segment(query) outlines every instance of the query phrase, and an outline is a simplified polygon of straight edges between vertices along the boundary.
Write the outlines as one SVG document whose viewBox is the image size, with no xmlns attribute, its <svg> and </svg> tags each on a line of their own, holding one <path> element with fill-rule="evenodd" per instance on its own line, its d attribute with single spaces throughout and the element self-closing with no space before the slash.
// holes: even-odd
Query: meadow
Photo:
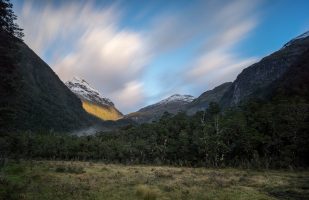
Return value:
<svg viewBox="0 0 309 200">
<path fill-rule="evenodd" d="M 304 199 L 309 199 L 309 171 L 275 170 L 255 170 L 228 168 L 192 168 L 182 167 L 160 166 L 126 165 L 85 162 L 55 161 L 8 161 L 0 170 L 0 200 L 20 199 L 39 200 L 43 199 L 60 200 L 70 199 L 79 200 L 93 200 L 97 199 L 120 200 L 151 200 L 160 199 L 164 200 L 173 199 L 194 199 L 198 200 L 213 199 L 248 199 L 252 200 L 291 199 L 299 200 Z"/>
</svg>

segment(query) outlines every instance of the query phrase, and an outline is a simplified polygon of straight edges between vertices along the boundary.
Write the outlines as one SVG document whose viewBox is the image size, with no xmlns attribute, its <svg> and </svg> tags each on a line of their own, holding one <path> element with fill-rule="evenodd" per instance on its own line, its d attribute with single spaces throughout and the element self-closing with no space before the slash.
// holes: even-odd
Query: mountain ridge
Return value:
<svg viewBox="0 0 309 200">
<path fill-rule="evenodd" d="M 140 123 L 151 122 L 160 118 L 164 112 L 168 112 L 174 114 L 175 114 L 180 111 L 184 110 L 186 105 L 194 100 L 194 97 L 190 95 L 186 95 L 174 94 L 158 102 L 140 109 L 137 111 L 129 114 L 125 116 L 125 118 L 130 119 L 136 122 Z"/>
</svg>

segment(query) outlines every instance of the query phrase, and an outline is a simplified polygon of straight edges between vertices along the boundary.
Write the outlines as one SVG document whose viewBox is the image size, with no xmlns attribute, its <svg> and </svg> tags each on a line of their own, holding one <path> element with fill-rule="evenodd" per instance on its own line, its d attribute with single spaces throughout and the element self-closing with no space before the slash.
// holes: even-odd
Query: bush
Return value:
<svg viewBox="0 0 309 200">
<path fill-rule="evenodd" d="M 173 175 L 168 172 L 162 171 L 155 171 L 155 176 L 158 178 L 173 178 Z"/>
<path fill-rule="evenodd" d="M 159 195 L 159 191 L 157 189 L 153 189 L 148 186 L 144 185 L 139 185 L 136 189 L 136 193 L 141 199 L 146 200 L 155 200 L 157 199 Z"/>
<path fill-rule="evenodd" d="M 21 182 L 13 182 L 6 178 L 7 177 L 1 176 L 0 177 L 0 199 L 11 200 L 17 200 L 21 199 L 21 193 L 25 191 L 26 186 L 25 183 Z"/>
<path fill-rule="evenodd" d="M 21 165 L 13 164 L 9 166 L 4 170 L 9 174 L 13 174 L 15 175 L 20 174 L 25 172 L 25 167 L 24 167 Z"/>
<path fill-rule="evenodd" d="M 67 166 L 59 165 L 61 166 L 57 166 L 55 170 L 56 172 L 63 173 L 71 173 L 78 174 L 85 173 L 84 169 L 83 167 L 75 166 Z"/>
<path fill-rule="evenodd" d="M 67 169 L 63 166 L 59 166 L 55 168 L 57 169 L 54 171 L 61 173 L 65 172 L 66 170 Z"/>
</svg>

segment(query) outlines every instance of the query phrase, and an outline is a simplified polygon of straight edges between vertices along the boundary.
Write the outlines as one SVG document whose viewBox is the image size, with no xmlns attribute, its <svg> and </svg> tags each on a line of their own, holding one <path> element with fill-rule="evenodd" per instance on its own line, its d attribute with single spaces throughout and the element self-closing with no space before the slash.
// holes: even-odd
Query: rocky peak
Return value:
<svg viewBox="0 0 309 200">
<path fill-rule="evenodd" d="M 74 77 L 71 81 L 68 81 L 65 83 L 68 88 L 80 98 L 83 100 L 87 101 L 101 105 L 114 106 L 113 102 L 109 99 L 104 97 L 88 83 L 88 82 L 83 79 L 78 77 Z"/>
</svg>

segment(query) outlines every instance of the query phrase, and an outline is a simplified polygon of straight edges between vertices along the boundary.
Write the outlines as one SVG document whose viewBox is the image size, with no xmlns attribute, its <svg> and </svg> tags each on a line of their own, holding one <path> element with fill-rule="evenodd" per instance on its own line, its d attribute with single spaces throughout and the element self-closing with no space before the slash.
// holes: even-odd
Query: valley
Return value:
<svg viewBox="0 0 309 200">
<path fill-rule="evenodd" d="M 262 2 L 233 0 L 229 1 L 167 1 L 122 1 L 118 2 L 84 1 L 13 1 L 16 7 L 8 0 L 0 0 L 0 200 L 207 200 L 309 200 L 309 40 L 307 2 Z M 18 20 L 14 12 L 21 16 Z"/>
</svg>

